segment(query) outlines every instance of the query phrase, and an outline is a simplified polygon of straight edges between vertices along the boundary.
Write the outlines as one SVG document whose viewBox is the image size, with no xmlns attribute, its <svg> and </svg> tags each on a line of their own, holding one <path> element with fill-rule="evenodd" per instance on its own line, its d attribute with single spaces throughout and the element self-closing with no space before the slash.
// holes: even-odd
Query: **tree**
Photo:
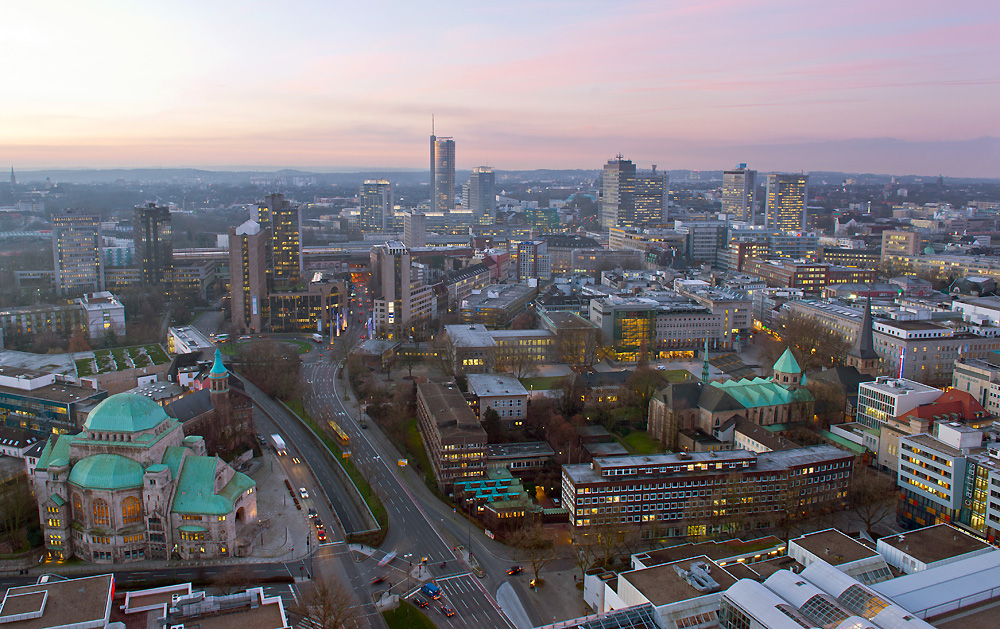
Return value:
<svg viewBox="0 0 1000 629">
<path fill-rule="evenodd" d="M 527 525 L 517 530 L 510 538 L 511 545 L 518 549 L 530 566 L 535 579 L 539 579 L 539 573 L 545 566 L 557 557 L 551 540 L 547 538 L 544 528 L 539 522 L 535 524 Z"/>
<path fill-rule="evenodd" d="M 497 370 L 503 372 L 509 373 L 518 379 L 530 376 L 535 370 L 535 360 L 533 355 L 528 351 L 524 349 L 506 348 L 506 351 L 501 351 L 497 357 Z"/>
<path fill-rule="evenodd" d="M 648 419 L 649 403 L 656 391 L 664 385 L 663 378 L 657 370 L 646 367 L 639 367 L 631 374 L 625 384 L 626 389 L 634 404 L 640 408 L 644 422 Z"/>
<path fill-rule="evenodd" d="M 501 421 L 498 413 L 494 408 L 490 407 L 483 414 L 483 427 L 486 433 L 488 443 L 504 443 L 507 439 L 507 432 L 504 425 Z"/>
<path fill-rule="evenodd" d="M 866 532 L 870 535 L 874 526 L 880 523 L 896 511 L 896 484 L 893 479 L 865 466 L 855 471 L 849 493 L 849 503 L 851 511 L 856 514 L 865 526 Z"/>
<path fill-rule="evenodd" d="M 68 351 L 72 353 L 90 351 L 91 349 L 87 337 L 82 328 L 78 327 L 73 333 L 69 340 Z"/>
<path fill-rule="evenodd" d="M 297 604 L 290 608 L 293 612 L 310 620 L 314 629 L 331 629 L 350 628 L 358 626 L 359 618 L 357 603 L 351 591 L 339 581 L 334 581 L 319 577 L 312 582 L 312 589 L 304 589 Z"/>
<path fill-rule="evenodd" d="M 422 356 L 413 352 L 408 352 L 400 356 L 400 362 L 405 369 L 407 370 L 409 379 L 412 379 L 412 371 L 415 366 L 422 363 Z"/>
<path fill-rule="evenodd" d="M 780 320 L 782 342 L 790 348 L 803 371 L 819 367 L 835 366 L 843 363 L 851 346 L 840 333 L 826 326 L 815 318 L 798 313 L 785 311 Z"/>
<path fill-rule="evenodd" d="M 33 517 L 37 517 L 38 512 L 28 484 L 27 474 L 22 473 L 8 478 L 0 479 L 0 541 L 9 540 L 11 548 L 15 549 L 20 546 L 20 531 Z"/>
<path fill-rule="evenodd" d="M 301 360 L 296 350 L 287 345 L 277 343 L 272 340 L 266 340 L 241 347 L 239 353 L 240 369 L 242 374 L 267 395 L 287 400 L 298 399 L 300 391 L 299 374 L 301 367 Z"/>
<path fill-rule="evenodd" d="M 532 308 L 529 308 L 515 317 L 511 323 L 511 329 L 520 330 L 533 329 L 537 327 L 538 323 L 538 316 Z"/>
<path fill-rule="evenodd" d="M 245 590 L 252 582 L 245 570 L 236 567 L 232 567 L 219 575 L 212 580 L 212 584 L 219 589 L 221 594 L 227 596 Z"/>
<path fill-rule="evenodd" d="M 599 330 L 588 322 L 586 326 L 577 327 L 563 326 L 558 328 L 555 333 L 555 344 L 559 360 L 572 366 L 579 367 L 589 370 L 596 361 L 599 344 Z"/>
<path fill-rule="evenodd" d="M 832 424 L 843 423 L 845 416 L 847 403 L 846 394 L 842 387 L 835 386 L 829 383 L 815 380 L 810 380 L 806 387 L 812 395 L 815 401 L 814 406 L 814 413 L 819 418 L 820 428 L 825 428 Z"/>
</svg>

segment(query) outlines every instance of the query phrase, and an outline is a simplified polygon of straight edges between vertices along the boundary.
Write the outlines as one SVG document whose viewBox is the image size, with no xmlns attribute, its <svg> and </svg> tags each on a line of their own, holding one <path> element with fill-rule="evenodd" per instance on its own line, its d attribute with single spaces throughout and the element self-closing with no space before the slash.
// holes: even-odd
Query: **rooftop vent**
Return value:
<svg viewBox="0 0 1000 629">
<path fill-rule="evenodd" d="M 710 570 L 709 566 L 704 562 L 695 562 L 690 565 L 690 570 L 685 570 L 677 565 L 673 566 L 675 572 L 697 591 L 706 593 L 718 591 L 722 587 L 709 574 Z"/>
</svg>

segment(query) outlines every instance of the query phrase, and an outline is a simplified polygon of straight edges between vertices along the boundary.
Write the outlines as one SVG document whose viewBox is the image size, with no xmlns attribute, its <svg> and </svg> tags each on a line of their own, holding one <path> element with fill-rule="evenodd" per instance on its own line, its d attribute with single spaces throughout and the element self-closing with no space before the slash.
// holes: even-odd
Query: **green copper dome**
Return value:
<svg viewBox="0 0 1000 629">
<path fill-rule="evenodd" d="M 221 352 L 217 347 L 215 354 L 214 363 L 210 371 L 210 377 L 218 377 L 227 376 L 228 372 L 224 366 Z"/>
<path fill-rule="evenodd" d="M 91 431 L 125 432 L 132 433 L 150 430 L 169 418 L 164 409 L 147 397 L 129 393 L 121 393 L 109 397 L 96 406 L 90 413 L 84 425 L 85 429 Z"/>
<path fill-rule="evenodd" d="M 73 468 L 70 474 L 69 482 L 86 489 L 102 489 L 111 490 L 138 487 L 142 485 L 144 472 L 142 466 L 137 462 L 120 455 L 108 454 L 97 454 L 80 460 Z"/>
</svg>

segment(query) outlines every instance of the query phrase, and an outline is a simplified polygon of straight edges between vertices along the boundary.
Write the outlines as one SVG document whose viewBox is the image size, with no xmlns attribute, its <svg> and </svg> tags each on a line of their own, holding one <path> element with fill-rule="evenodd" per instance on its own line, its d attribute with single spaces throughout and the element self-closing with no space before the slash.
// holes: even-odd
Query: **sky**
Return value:
<svg viewBox="0 0 1000 629">
<path fill-rule="evenodd" d="M 744 161 L 761 170 L 838 170 L 847 172 L 1000 177 L 1000 143 L 981 138 L 1000 138 L 1000 5 L 996 0 L 840 0 L 833 2 L 719 0 L 446 2 L 309 0 L 50 1 L 6 3 L 0 23 L 0 160 L 22 169 L 46 167 L 163 167 L 344 169 L 353 167 L 426 168 L 432 114 L 438 135 L 455 137 L 458 168 L 490 165 L 503 170 L 542 168 L 597 168 L 619 153 L 645 167 L 723 169 Z"/>
</svg>

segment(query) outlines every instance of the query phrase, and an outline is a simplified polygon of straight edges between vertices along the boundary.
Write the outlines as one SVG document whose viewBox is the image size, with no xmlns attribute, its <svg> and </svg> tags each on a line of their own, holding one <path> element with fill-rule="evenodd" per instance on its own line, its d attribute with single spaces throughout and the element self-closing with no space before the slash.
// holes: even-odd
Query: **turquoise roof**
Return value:
<svg viewBox="0 0 1000 629">
<path fill-rule="evenodd" d="M 60 461 L 68 461 L 70 446 L 77 435 L 65 435 L 50 437 L 42 451 L 35 469 L 38 470 L 47 470 L 51 462 Z"/>
<path fill-rule="evenodd" d="M 237 498 L 247 490 L 256 486 L 255 482 L 244 474 L 237 472 L 217 495 L 214 491 L 216 469 L 220 460 L 216 457 L 189 456 L 184 459 L 179 478 L 172 508 L 173 513 L 224 515 L 232 511 Z"/>
<path fill-rule="evenodd" d="M 785 352 L 781 355 L 774 365 L 773 370 L 777 372 L 788 373 L 801 373 L 801 369 L 790 349 L 791 348 L 786 348 Z"/>
<path fill-rule="evenodd" d="M 807 390 L 803 389 L 792 391 L 768 379 L 756 377 L 752 379 L 730 380 L 722 382 L 711 382 L 709 385 L 723 390 L 745 408 L 752 408 L 787 404 L 812 400 L 812 396 Z"/>
<path fill-rule="evenodd" d="M 139 463 L 120 455 L 108 454 L 97 454 L 83 459 L 76 463 L 71 471 L 69 481 L 74 484 L 86 489 L 107 489 L 111 490 L 135 487 L 141 487 L 143 480 L 143 468 Z"/>
<path fill-rule="evenodd" d="M 128 393 L 121 393 L 109 397 L 96 406 L 90 413 L 84 427 L 91 431 L 128 432 L 132 433 L 150 430 L 169 418 L 165 411 L 151 399 L 140 395 Z"/>
<path fill-rule="evenodd" d="M 179 446 L 170 446 L 166 448 L 162 461 L 162 463 L 170 469 L 172 479 L 177 479 L 181 463 L 185 453 L 189 449 Z"/>
<path fill-rule="evenodd" d="M 217 348 L 215 353 L 214 362 L 209 374 L 216 377 L 227 376 L 228 372 L 224 366 L 221 352 L 219 348 Z"/>
</svg>

